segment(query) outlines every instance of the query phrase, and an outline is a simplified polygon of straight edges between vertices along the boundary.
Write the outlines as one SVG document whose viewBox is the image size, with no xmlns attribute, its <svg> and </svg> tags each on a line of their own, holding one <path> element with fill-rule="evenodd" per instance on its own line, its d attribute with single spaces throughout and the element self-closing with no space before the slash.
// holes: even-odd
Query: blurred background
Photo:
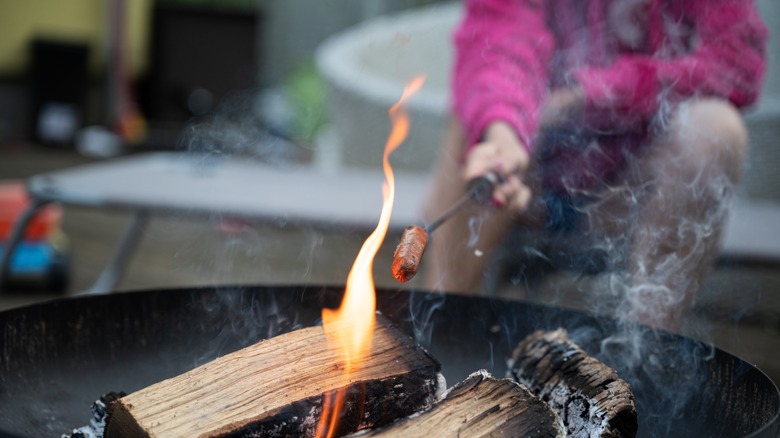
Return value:
<svg viewBox="0 0 780 438">
<path fill-rule="evenodd" d="M 0 237 L 6 244 L 24 211 L 42 199 L 45 204 L 23 233 L 0 292 L 0 310 L 100 289 L 94 285 L 112 259 L 121 268 L 108 283 L 110 291 L 234 284 L 343 284 L 359 247 L 374 225 L 379 210 L 366 211 L 368 219 L 342 224 L 327 223 L 332 204 L 326 201 L 295 205 L 301 187 L 326 184 L 335 194 L 355 187 L 350 175 L 380 173 L 381 150 L 388 133 L 387 109 L 398 99 L 404 84 L 416 74 L 426 74 L 426 85 L 408 104 L 413 125 L 407 142 L 392 161 L 413 182 L 402 218 L 412 218 L 446 120 L 448 71 L 451 60 L 450 31 L 460 15 L 459 3 L 424 0 L 69 0 L 3 1 L 0 28 Z M 772 0 L 756 1 L 772 34 L 764 93 L 758 105 L 745 113 L 751 137 L 751 152 L 738 200 L 738 217 L 695 310 L 689 333 L 749 360 L 780 382 L 780 178 L 777 171 L 780 161 L 780 42 L 780 4 Z M 211 209 L 186 204 L 187 179 L 177 180 L 178 187 L 152 185 L 153 175 L 171 173 L 170 154 L 194 157 L 198 169 L 213 165 L 237 199 L 252 203 L 246 211 Z M 508 276 L 499 282 L 494 293 L 511 298 L 543 300 L 571 308 L 582 306 L 576 295 L 595 283 L 580 276 L 554 272 L 540 287 L 552 293 L 529 293 L 523 282 Z M 261 179 L 232 180 L 230 168 L 202 159 L 257 164 L 258 169 L 284 169 L 302 183 L 292 188 Z M 389 235 L 374 264 L 377 286 L 400 288 L 388 273 L 396 238 Z M 287 199 L 291 212 L 274 218 L 264 213 L 262 203 Z M 133 158 L 141 159 L 124 173 L 89 173 Z M 152 208 L 168 202 L 172 208 Z"/>
</svg>

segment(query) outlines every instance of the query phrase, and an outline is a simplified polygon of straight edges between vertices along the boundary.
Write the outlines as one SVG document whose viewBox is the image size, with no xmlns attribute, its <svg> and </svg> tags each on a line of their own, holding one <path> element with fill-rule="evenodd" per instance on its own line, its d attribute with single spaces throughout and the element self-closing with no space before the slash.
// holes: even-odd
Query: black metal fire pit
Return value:
<svg viewBox="0 0 780 438">
<path fill-rule="evenodd" d="M 336 307 L 340 299 L 341 287 L 288 286 L 280 287 L 234 287 L 152 291 L 66 299 L 0 313 L 0 436 L 57 436 L 89 422 L 91 402 L 110 390 L 130 392 L 183 372 L 226 353 L 277 334 L 318 323 L 322 306 Z M 505 375 L 505 360 L 518 341 L 535 329 L 565 327 L 581 346 L 611 366 L 632 384 L 637 401 L 640 436 L 723 437 L 753 436 L 772 437 L 780 435 L 780 393 L 770 379 L 758 369 L 725 352 L 673 334 L 562 309 L 510 301 L 419 292 L 378 291 L 378 309 L 414 337 L 439 359 L 450 386 L 477 369 L 486 369 L 499 377 Z"/>
</svg>

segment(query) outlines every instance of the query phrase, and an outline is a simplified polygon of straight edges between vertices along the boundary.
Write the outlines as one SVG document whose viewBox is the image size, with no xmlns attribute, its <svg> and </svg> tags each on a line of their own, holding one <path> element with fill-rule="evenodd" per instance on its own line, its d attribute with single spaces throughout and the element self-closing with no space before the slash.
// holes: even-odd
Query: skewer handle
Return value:
<svg viewBox="0 0 780 438">
<path fill-rule="evenodd" d="M 472 201 L 478 204 L 484 204 L 489 201 L 496 186 L 506 181 L 505 178 L 500 174 L 493 172 L 489 172 L 481 176 L 468 181 L 466 193 Z"/>
</svg>

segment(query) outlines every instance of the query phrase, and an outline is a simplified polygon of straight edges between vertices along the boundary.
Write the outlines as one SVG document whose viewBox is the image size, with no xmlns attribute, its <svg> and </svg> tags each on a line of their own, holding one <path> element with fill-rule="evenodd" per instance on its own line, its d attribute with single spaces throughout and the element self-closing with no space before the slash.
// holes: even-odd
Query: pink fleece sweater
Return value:
<svg viewBox="0 0 780 438">
<path fill-rule="evenodd" d="M 538 126 L 541 104 L 550 88 L 577 81 L 585 93 L 588 118 L 596 124 L 628 129 L 639 121 L 647 121 L 657 112 L 662 102 L 676 102 L 697 95 L 721 96 L 740 108 L 756 101 L 762 82 L 767 31 L 751 0 L 466 0 L 466 14 L 455 35 L 456 61 L 453 76 L 453 109 L 465 127 L 470 144 L 478 142 L 486 126 L 492 121 L 503 120 L 514 126 L 522 141 L 531 150 Z"/>
</svg>

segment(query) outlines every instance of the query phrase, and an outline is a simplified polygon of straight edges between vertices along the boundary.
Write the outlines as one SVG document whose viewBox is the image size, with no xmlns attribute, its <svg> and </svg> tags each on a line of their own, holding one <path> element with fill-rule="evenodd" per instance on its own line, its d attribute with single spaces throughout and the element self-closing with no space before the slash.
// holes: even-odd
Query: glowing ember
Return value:
<svg viewBox="0 0 780 438">
<path fill-rule="evenodd" d="M 365 241 L 355 260 L 348 276 L 344 298 L 338 310 L 324 309 L 322 315 L 324 328 L 329 344 L 340 354 L 344 364 L 343 383 L 340 387 L 345 388 L 360 359 L 370 353 L 376 306 L 375 288 L 372 272 L 373 261 L 387 232 L 394 202 L 395 189 L 393 172 L 389 162 L 389 156 L 405 139 L 408 133 L 409 119 L 401 105 L 421 87 L 424 81 L 424 77 L 416 77 L 406 85 L 400 99 L 389 111 L 392 124 L 392 129 L 385 146 L 383 157 L 383 168 L 386 179 L 382 187 L 383 199 L 383 206 L 377 227 Z M 316 436 L 321 437 L 332 437 L 344 402 L 345 390 L 339 390 L 333 399 L 327 395 L 324 401 L 322 414 Z"/>
</svg>

